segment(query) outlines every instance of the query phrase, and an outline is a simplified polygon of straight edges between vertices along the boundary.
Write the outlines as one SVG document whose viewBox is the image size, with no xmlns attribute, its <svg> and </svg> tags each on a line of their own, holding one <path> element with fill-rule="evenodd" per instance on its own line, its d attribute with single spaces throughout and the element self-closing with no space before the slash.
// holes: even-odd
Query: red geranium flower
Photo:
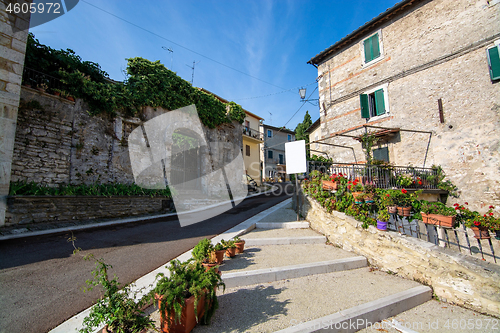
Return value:
<svg viewBox="0 0 500 333">
<path fill-rule="evenodd" d="M 390 197 L 390 194 L 386 194 L 387 197 Z"/>
<path fill-rule="evenodd" d="M 489 209 L 493 209 L 495 207 L 493 206 L 489 206 Z"/>
<path fill-rule="evenodd" d="M 465 205 L 468 205 L 468 202 L 465 202 Z"/>
<path fill-rule="evenodd" d="M 337 174 L 342 177 L 343 177 L 343 174 L 341 173 Z"/>
<path fill-rule="evenodd" d="M 401 191 L 404 195 L 405 193 L 406 195 L 407 191 L 406 189 L 402 189 Z"/>
<path fill-rule="evenodd" d="M 422 185 L 422 182 L 420 181 L 417 182 L 419 183 L 417 184 Z"/>
<path fill-rule="evenodd" d="M 491 216 L 493 216 L 493 213 L 491 212 L 488 214 Z"/>
<path fill-rule="evenodd" d="M 480 226 L 482 224 L 480 222 L 476 221 L 474 221 L 474 225 L 476 226 Z"/>
</svg>

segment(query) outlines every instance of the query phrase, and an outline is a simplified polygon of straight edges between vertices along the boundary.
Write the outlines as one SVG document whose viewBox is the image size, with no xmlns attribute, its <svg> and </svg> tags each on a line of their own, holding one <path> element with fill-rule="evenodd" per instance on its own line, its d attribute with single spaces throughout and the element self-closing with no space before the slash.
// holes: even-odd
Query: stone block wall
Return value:
<svg viewBox="0 0 500 333">
<path fill-rule="evenodd" d="M 494 205 L 500 214 L 500 172 L 498 168 L 500 161 L 500 97 L 499 82 L 492 82 L 489 75 L 486 50 L 500 39 L 500 3 L 483 0 L 474 1 L 462 0 L 435 0 L 420 2 L 401 14 L 371 30 L 320 64 L 318 70 L 319 77 L 320 105 L 326 106 L 321 111 L 321 128 L 323 137 L 360 127 L 364 124 L 428 132 L 420 133 L 401 131 L 387 142 L 381 143 L 374 148 L 388 147 L 390 161 L 396 165 L 430 166 L 434 164 L 442 166 L 449 178 L 460 190 L 460 202 L 468 201 L 472 208 L 481 212 L 485 211 L 489 205 Z M 366 120 L 361 117 L 359 94 L 376 87 L 382 87 L 387 91 L 386 114 Z M 361 144 L 351 138 L 335 137 L 324 142 L 353 147 L 356 155 L 349 149 L 327 148 L 336 162 L 357 162 L 365 160 Z M 381 59 L 368 66 L 363 65 L 362 40 L 379 31 L 383 50 Z M 444 123 L 440 122 L 438 100 L 442 100 Z M 359 130 L 348 134 L 361 135 L 365 130 Z"/>
<path fill-rule="evenodd" d="M 6 201 L 9 190 L 12 157 L 13 153 L 16 124 L 23 69 L 24 65 L 24 60 L 30 17 L 29 13 L 10 14 L 6 12 L 6 7 L 13 1 L 2 0 L 0 3 L 0 227 L 4 224 L 5 219 Z M 31 3 L 31 1 L 21 0 L 20 4 L 27 3 Z"/>
<path fill-rule="evenodd" d="M 489 263 L 446 249 L 416 238 L 401 235 L 395 232 L 378 230 L 372 226 L 365 230 L 361 227 L 361 223 L 343 213 L 334 211 L 330 214 L 313 199 L 308 196 L 301 196 L 301 206 L 302 214 L 310 224 L 313 229 L 327 236 L 329 242 L 345 250 L 353 252 L 366 257 L 370 264 L 384 271 L 395 273 L 400 276 L 417 281 L 432 287 L 435 295 L 448 302 L 500 318 L 500 265 Z"/>
<path fill-rule="evenodd" d="M 150 214 L 159 214 L 169 212 L 172 200 L 164 197 L 132 196 L 119 196 L 113 197 L 91 196 L 42 196 L 38 197 L 32 196 L 17 196 L 8 198 L 8 208 L 6 222 L 6 226 L 16 225 L 23 226 L 40 223 L 57 223 L 75 221 L 93 220 L 111 218 L 117 218 Z"/>
</svg>

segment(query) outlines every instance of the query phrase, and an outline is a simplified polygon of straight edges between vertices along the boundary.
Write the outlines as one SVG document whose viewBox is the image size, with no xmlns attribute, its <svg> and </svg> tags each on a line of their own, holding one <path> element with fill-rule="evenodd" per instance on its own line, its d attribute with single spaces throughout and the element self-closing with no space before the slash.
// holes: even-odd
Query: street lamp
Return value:
<svg viewBox="0 0 500 333">
<path fill-rule="evenodd" d="M 308 102 L 313 105 L 318 106 L 319 104 L 319 102 L 314 103 L 311 101 L 319 101 L 319 99 L 306 99 L 306 88 L 300 88 L 299 90 L 299 94 L 302 102 Z"/>
</svg>

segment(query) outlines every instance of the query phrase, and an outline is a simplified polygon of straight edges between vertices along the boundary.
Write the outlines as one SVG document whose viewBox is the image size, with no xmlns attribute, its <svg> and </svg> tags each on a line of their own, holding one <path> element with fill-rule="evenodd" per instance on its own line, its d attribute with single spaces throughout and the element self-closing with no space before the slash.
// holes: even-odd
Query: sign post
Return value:
<svg viewBox="0 0 500 333">
<path fill-rule="evenodd" d="M 296 192 L 295 190 L 296 201 L 297 221 L 299 221 L 300 213 L 300 203 L 298 175 L 306 172 L 307 168 L 306 155 L 305 140 L 298 141 L 285 143 L 285 147 L 286 169 L 287 174 L 295 174 Z"/>
</svg>

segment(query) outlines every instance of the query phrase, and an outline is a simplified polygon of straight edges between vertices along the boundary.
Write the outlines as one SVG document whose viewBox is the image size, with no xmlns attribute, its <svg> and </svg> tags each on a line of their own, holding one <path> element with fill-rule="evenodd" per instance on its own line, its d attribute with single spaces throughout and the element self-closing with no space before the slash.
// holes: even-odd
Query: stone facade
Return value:
<svg viewBox="0 0 500 333">
<path fill-rule="evenodd" d="M 430 166 L 441 165 L 451 181 L 459 187 L 460 202 L 467 201 L 474 210 L 485 211 L 485 206 L 494 205 L 500 213 L 500 150 L 500 96 L 499 81 L 491 81 L 488 67 L 487 50 L 500 40 L 500 3 L 483 0 L 435 0 L 431 1 L 404 1 L 309 61 L 318 66 L 322 135 L 327 143 L 354 147 L 358 162 L 364 159 L 361 144 L 351 138 L 334 135 L 358 128 L 349 135 L 361 135 L 364 131 L 363 125 L 370 125 L 401 129 L 398 134 L 373 148 L 387 148 L 390 162 L 396 165 Z M 360 96 L 380 89 L 384 91 L 385 113 L 372 116 L 368 119 L 362 118 Z M 375 33 L 379 35 L 380 57 L 365 64 L 364 41 Z M 352 150 L 339 148 L 328 148 L 335 162 L 355 162 Z"/>
<path fill-rule="evenodd" d="M 54 224 L 72 221 L 94 220 L 110 218 L 119 218 L 149 214 L 158 214 L 165 213 L 170 211 L 172 199 L 162 197 L 136 196 L 117 196 L 113 197 L 91 196 L 17 196 L 8 198 L 8 207 L 6 221 L 6 226 L 10 226 L 15 225 L 19 227 L 41 223 L 50 223 Z"/>
<path fill-rule="evenodd" d="M 5 221 L 6 200 L 9 190 L 12 157 L 13 153 L 16 124 L 24 62 L 30 15 L 21 13 L 17 14 L 13 13 L 11 14 L 7 13 L 6 8 L 11 1 L 2 0 L 0 3 L 0 226 L 4 225 Z M 31 3 L 31 1 L 21 0 L 20 4 L 27 3 Z"/>
<path fill-rule="evenodd" d="M 310 223 L 311 228 L 325 235 L 333 245 L 366 257 L 371 265 L 385 271 L 394 273 L 405 278 L 411 279 L 432 287 L 434 293 L 442 300 L 500 318 L 500 266 L 467 256 L 416 238 L 401 235 L 396 232 L 378 230 L 372 225 L 367 230 L 361 228 L 361 223 L 343 213 L 334 211 L 330 214 L 313 199 L 308 196 L 301 196 L 301 213 Z"/>
</svg>

